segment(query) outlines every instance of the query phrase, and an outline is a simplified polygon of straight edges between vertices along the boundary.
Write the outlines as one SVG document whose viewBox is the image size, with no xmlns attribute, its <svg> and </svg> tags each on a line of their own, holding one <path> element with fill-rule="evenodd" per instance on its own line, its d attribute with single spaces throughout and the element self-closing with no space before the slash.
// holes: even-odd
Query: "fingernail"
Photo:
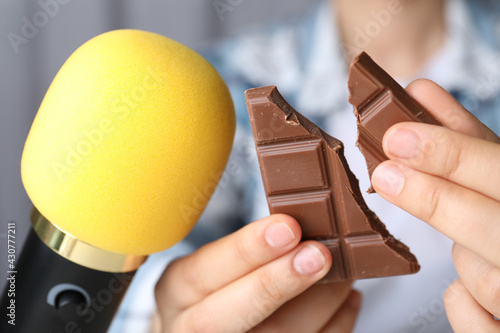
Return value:
<svg viewBox="0 0 500 333">
<path fill-rule="evenodd" d="M 390 164 L 388 165 L 381 165 L 376 168 L 373 173 L 372 178 L 372 182 L 377 192 L 382 192 L 386 194 L 391 196 L 395 196 L 400 194 L 405 184 L 405 180 L 404 176 L 398 167 Z"/>
<path fill-rule="evenodd" d="M 386 149 L 392 154 L 400 158 L 409 158 L 415 155 L 419 151 L 420 139 L 418 135 L 414 131 L 403 129 L 397 129 L 392 131 L 387 134 L 386 145 Z"/>
<path fill-rule="evenodd" d="M 313 246 L 309 245 L 301 249 L 296 255 L 293 262 L 294 267 L 298 273 L 304 275 L 308 275 L 316 273 L 322 270 L 325 265 L 325 259 L 323 255 L 320 250 Z"/>
<path fill-rule="evenodd" d="M 287 245 L 291 243 L 295 238 L 295 236 L 291 228 L 286 224 L 282 222 L 270 224 L 267 228 L 265 232 L 265 238 L 268 244 L 272 247 L 282 247 Z"/>
<path fill-rule="evenodd" d="M 352 290 L 348 297 L 347 301 L 349 305 L 356 309 L 360 309 L 361 307 L 362 296 L 361 295 L 358 291 Z"/>
</svg>

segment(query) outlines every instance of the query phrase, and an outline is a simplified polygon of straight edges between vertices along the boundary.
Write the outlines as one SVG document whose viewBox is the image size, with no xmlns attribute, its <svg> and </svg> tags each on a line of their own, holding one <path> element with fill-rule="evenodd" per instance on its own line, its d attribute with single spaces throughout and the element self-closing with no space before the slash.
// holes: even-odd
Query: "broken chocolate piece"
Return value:
<svg viewBox="0 0 500 333">
<path fill-rule="evenodd" d="M 365 158 L 370 178 L 375 168 L 382 162 L 388 159 L 382 148 L 382 140 L 386 131 L 394 124 L 408 121 L 421 122 L 438 125 L 443 125 L 436 119 L 419 103 L 414 99 L 386 72 L 371 59 L 366 53 L 362 52 L 351 63 L 349 75 L 348 88 L 350 93 L 349 101 L 354 107 L 354 113 L 357 119 L 358 129 L 358 136 L 357 145 Z M 374 192 L 371 187 L 368 192 Z"/>
<path fill-rule="evenodd" d="M 385 226 L 367 206 L 362 197 L 357 180 L 350 170 L 343 154 L 343 146 L 342 142 L 330 136 L 291 107 L 283 98 L 274 86 L 269 86 L 247 90 L 245 96 L 269 207 L 271 214 L 284 213 L 293 217 L 301 224 L 303 240 L 318 240 L 328 247 L 332 254 L 333 260 L 332 268 L 322 282 L 330 282 L 416 273 L 420 268 L 416 259 L 407 246 L 397 240 L 386 230 Z"/>
</svg>

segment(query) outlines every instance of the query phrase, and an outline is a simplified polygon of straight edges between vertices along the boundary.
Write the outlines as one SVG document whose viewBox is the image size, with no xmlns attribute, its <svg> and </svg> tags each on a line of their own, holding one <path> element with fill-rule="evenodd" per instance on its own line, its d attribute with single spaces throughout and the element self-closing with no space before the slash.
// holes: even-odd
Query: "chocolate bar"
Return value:
<svg viewBox="0 0 500 333">
<path fill-rule="evenodd" d="M 382 140 L 385 133 L 392 125 L 401 122 L 411 121 L 439 125 L 443 125 L 414 99 L 386 72 L 371 59 L 366 53 L 362 52 L 351 63 L 348 83 L 349 95 L 349 101 L 354 107 L 354 113 L 357 119 L 358 131 L 357 145 L 365 158 L 370 177 L 377 166 L 382 162 L 388 159 L 382 148 Z M 368 192 L 373 192 L 372 187 Z"/>
<path fill-rule="evenodd" d="M 246 90 L 245 96 L 265 190 L 271 214 L 280 213 L 288 214 L 296 219 L 302 227 L 302 240 L 318 240 L 330 250 L 333 260 L 332 268 L 322 282 L 331 282 L 416 273 L 420 268 L 416 258 L 409 250 L 407 246 L 397 240 L 386 230 L 385 226 L 367 206 L 362 197 L 357 180 L 351 171 L 343 154 L 344 147 L 342 142 L 330 136 L 291 107 L 283 98 L 275 86 L 270 86 Z"/>
</svg>

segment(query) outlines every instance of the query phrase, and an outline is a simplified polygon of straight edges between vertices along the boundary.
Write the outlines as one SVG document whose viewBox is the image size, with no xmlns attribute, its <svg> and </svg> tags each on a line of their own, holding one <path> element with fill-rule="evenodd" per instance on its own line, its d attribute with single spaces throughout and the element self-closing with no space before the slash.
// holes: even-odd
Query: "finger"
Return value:
<svg viewBox="0 0 500 333">
<path fill-rule="evenodd" d="M 500 322 L 496 321 L 490 313 L 480 306 L 469 292 L 459 278 L 451 284 L 446 291 L 444 297 L 444 304 L 449 321 L 455 333 L 466 333 L 473 332 L 490 333 L 499 332 L 500 328 Z"/>
<path fill-rule="evenodd" d="M 467 135 L 476 137 L 495 142 L 500 142 L 499 137 L 477 119 L 473 114 L 468 111 L 444 89 L 432 81 L 425 79 L 419 79 L 407 85 L 406 91 L 436 117 L 444 126 Z"/>
<path fill-rule="evenodd" d="M 356 321 L 357 316 L 359 312 L 361 305 L 361 294 L 355 290 L 352 290 L 348 297 L 340 309 L 320 332 L 323 333 L 349 333 L 353 331 Z"/>
<path fill-rule="evenodd" d="M 246 274 L 288 252 L 297 245 L 301 237 L 301 231 L 297 222 L 292 218 L 286 215 L 279 214 L 270 216 L 250 224 L 230 235 L 206 245 L 191 255 L 176 261 L 169 265 L 157 284 L 155 293 L 160 308 L 169 309 L 173 307 L 180 309 L 196 303 L 214 291 L 219 289 Z M 163 300 L 168 300 L 168 304 L 163 308 Z"/>
<path fill-rule="evenodd" d="M 265 320 L 255 331 L 255 333 L 276 332 L 276 331 L 289 332 L 318 332 L 340 308 L 350 293 L 352 282 L 335 283 L 319 284 L 313 286 L 281 307 L 270 317 Z"/>
<path fill-rule="evenodd" d="M 500 220 L 500 205 L 497 201 L 438 177 L 415 170 L 394 161 L 385 161 L 376 168 L 372 176 L 372 183 L 375 189 L 382 197 L 416 217 L 426 222 L 456 242 L 468 248 L 495 265 L 500 266 Z"/>
<path fill-rule="evenodd" d="M 496 267 L 469 250 L 456 243 L 453 248 L 453 257 L 458 274 L 462 282 L 471 294 L 483 308 L 497 317 L 500 317 L 500 268 Z"/>
<path fill-rule="evenodd" d="M 175 332 L 197 332 L 201 331 L 212 332 L 246 332 L 257 325 L 268 317 L 284 304 L 303 292 L 326 274 L 331 266 L 331 255 L 328 249 L 319 242 L 308 241 L 301 244 L 289 253 L 265 265 L 207 297 L 201 302 L 191 307 L 183 313 L 176 324 Z"/>
<path fill-rule="evenodd" d="M 463 186 L 500 201 L 500 191 L 498 187 L 500 180 L 500 144 L 494 143 L 464 135 L 446 128 L 417 123 L 399 123 L 390 128 L 384 136 L 383 144 L 384 150 L 390 159 L 398 161 L 418 170 L 444 178 Z"/>
</svg>

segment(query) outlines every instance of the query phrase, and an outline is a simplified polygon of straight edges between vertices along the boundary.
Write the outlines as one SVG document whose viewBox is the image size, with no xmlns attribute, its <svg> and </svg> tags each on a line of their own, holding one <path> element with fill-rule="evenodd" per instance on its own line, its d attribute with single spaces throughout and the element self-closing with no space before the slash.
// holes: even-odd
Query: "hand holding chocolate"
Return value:
<svg viewBox="0 0 500 333">
<path fill-rule="evenodd" d="M 358 130 L 358 146 L 366 160 L 368 171 L 371 178 L 374 169 L 382 162 L 388 159 L 382 148 L 382 140 L 386 131 L 394 124 L 407 121 L 420 122 L 437 125 L 443 125 L 431 115 L 421 104 L 414 99 L 386 72 L 370 58 L 364 51 L 354 59 L 350 67 L 348 86 L 350 94 L 349 101 L 354 107 L 354 112 L 357 118 Z M 374 192 L 371 187 L 368 192 Z"/>
<path fill-rule="evenodd" d="M 386 230 L 385 226 L 367 206 L 362 197 L 357 180 L 349 168 L 343 153 L 344 148 L 342 142 L 330 136 L 291 107 L 283 98 L 274 86 L 249 89 L 245 95 L 265 189 L 271 214 L 282 213 L 287 214 L 295 218 L 301 226 L 303 240 L 318 240 L 331 250 L 333 260 L 332 268 L 322 282 L 331 282 L 416 273 L 420 268 L 416 259 L 407 246 L 397 240 Z"/>
</svg>

